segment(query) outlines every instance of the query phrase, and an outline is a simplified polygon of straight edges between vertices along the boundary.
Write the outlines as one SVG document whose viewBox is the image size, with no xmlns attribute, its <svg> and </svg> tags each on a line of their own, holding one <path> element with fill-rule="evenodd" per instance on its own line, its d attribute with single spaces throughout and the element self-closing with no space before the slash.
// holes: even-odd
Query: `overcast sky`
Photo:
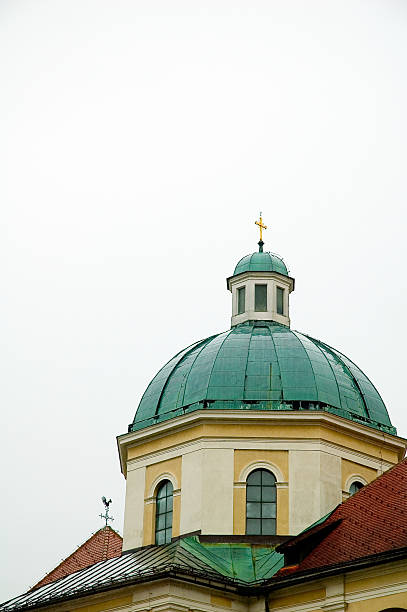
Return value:
<svg viewBox="0 0 407 612">
<path fill-rule="evenodd" d="M 1 601 L 25 591 L 101 526 L 101 495 L 112 497 L 113 527 L 122 532 L 124 479 L 120 472 L 115 436 L 127 431 L 145 387 L 163 363 L 191 342 L 229 328 L 231 307 L 225 281 L 239 258 L 257 249 L 258 236 L 254 222 L 261 209 L 267 226 L 265 247 L 283 256 L 297 285 L 291 300 L 292 327 L 336 346 L 359 365 L 379 389 L 400 435 L 407 436 L 405 351 L 406 343 L 406 212 L 407 4 L 403 0 L 269 1 L 0 0 L 0 132 L 1 370 Z"/>
</svg>

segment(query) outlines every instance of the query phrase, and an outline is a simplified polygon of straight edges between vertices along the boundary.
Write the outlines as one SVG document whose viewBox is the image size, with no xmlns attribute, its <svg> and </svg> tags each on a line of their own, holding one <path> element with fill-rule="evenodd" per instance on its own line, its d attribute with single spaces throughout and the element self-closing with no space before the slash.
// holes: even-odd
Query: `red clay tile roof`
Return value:
<svg viewBox="0 0 407 612">
<path fill-rule="evenodd" d="M 407 547 L 407 459 L 405 459 L 341 504 L 330 515 L 322 524 L 286 543 L 290 549 L 298 541 L 299 547 L 307 534 L 316 535 L 319 530 L 323 529 L 322 539 L 300 563 L 296 571 L 301 572 L 352 561 L 372 555 Z M 326 529 L 331 524 L 332 530 Z"/>
<path fill-rule="evenodd" d="M 49 573 L 35 585 L 31 589 L 35 589 L 68 575 L 97 563 L 97 562 L 120 556 L 122 551 L 122 539 L 120 535 L 109 526 L 105 526 L 94 534 L 74 552 L 64 560 L 53 570 Z"/>
</svg>

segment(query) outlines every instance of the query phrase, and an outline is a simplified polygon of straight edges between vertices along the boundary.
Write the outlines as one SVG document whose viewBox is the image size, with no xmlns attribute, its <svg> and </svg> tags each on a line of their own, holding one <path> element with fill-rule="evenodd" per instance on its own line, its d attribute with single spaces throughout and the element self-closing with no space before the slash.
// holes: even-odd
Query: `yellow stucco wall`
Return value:
<svg viewBox="0 0 407 612">
<path fill-rule="evenodd" d="M 390 573 L 385 573 L 381 574 L 375 572 L 375 576 L 360 577 L 357 579 L 348 578 L 345 585 L 345 594 L 351 594 L 360 591 L 365 591 L 369 589 L 376 589 L 376 588 L 388 586 L 390 583 L 394 585 L 402 583 L 407 580 L 407 568 L 396 569 Z M 407 597 L 406 602 L 407 604 Z"/>
<path fill-rule="evenodd" d="M 211 605 L 224 607 L 229 608 L 233 607 L 232 606 L 232 600 L 229 598 L 216 594 L 211 594 L 210 599 L 210 601 Z"/>
<path fill-rule="evenodd" d="M 321 612 L 325 610 L 334 610 L 350 612 L 377 612 L 393 607 L 407 608 L 407 560 L 384 564 L 365 569 L 313 580 L 270 592 L 268 597 L 270 612 Z M 59 612 L 128 612 L 134 610 L 148 610 L 152 612 L 173 609 L 177 602 L 182 602 L 182 609 L 200 612 L 224 612 L 229 609 L 233 612 L 264 612 L 264 596 L 250 598 L 244 595 L 216 589 L 207 586 L 183 582 L 181 579 L 162 579 L 129 586 L 116 591 L 83 596 L 68 602 L 45 606 L 40 610 Z"/>
<path fill-rule="evenodd" d="M 349 431 L 317 423 L 312 424 L 292 421 L 285 423 L 277 421 L 260 423 L 205 423 L 187 428 L 181 431 L 163 433 L 159 438 L 138 443 L 128 448 L 128 460 L 137 458 L 182 444 L 203 438 L 244 439 L 254 438 L 259 439 L 283 439 L 287 440 L 300 439 L 321 440 L 366 454 L 378 459 L 392 463 L 396 463 L 404 456 L 404 452 L 387 442 L 380 440 L 376 442 L 363 437 L 359 432 L 354 435 Z"/>
<path fill-rule="evenodd" d="M 125 596 L 112 598 L 108 594 L 108 598 L 103 601 L 95 603 L 91 603 L 83 605 L 79 607 L 70 607 L 71 612 L 100 612 L 111 611 L 119 609 L 123 609 L 124 605 L 126 607 L 132 603 L 132 595 L 131 593 Z"/>
<path fill-rule="evenodd" d="M 241 474 L 247 468 L 256 462 L 271 463 L 270 470 L 273 471 L 273 466 L 276 466 L 278 471 L 282 474 L 283 482 L 288 483 L 288 451 L 270 450 L 235 450 L 234 455 L 234 478 L 235 482 L 234 493 L 233 522 L 233 533 L 238 535 L 245 533 L 246 525 L 246 489 L 240 481 Z M 285 535 L 289 533 L 289 519 L 288 488 L 283 488 L 277 487 L 277 528 L 276 530 L 278 535 Z M 279 480 L 277 473 L 275 473 L 278 482 Z"/>
<path fill-rule="evenodd" d="M 358 463 L 344 459 L 343 458 L 341 462 L 342 474 L 342 490 L 346 492 L 346 484 L 349 478 L 356 475 L 360 476 L 368 483 L 374 480 L 378 475 L 376 470 Z"/>
<path fill-rule="evenodd" d="M 373 598 L 366 599 L 363 601 L 353 602 L 349 603 L 346 609 L 347 612 L 377 612 L 391 608 L 396 608 L 407 609 L 407 592 L 388 595 L 379 595 Z"/>
<path fill-rule="evenodd" d="M 269 596 L 270 611 L 302 612 L 304 609 L 308 612 L 315 612 L 326 609 L 331 609 L 329 606 L 339 606 L 332 609 L 345 610 L 349 612 L 378 612 L 387 608 L 396 607 L 407 608 L 407 561 L 390 563 L 367 569 L 315 580 L 273 592 Z"/>
<path fill-rule="evenodd" d="M 236 483 L 238 481 L 243 470 L 251 464 L 255 462 L 267 461 L 274 465 L 279 469 L 283 476 L 283 481 L 287 482 L 289 477 L 288 470 L 288 451 L 274 450 L 244 450 L 236 449 L 234 455 L 234 478 Z"/>
<path fill-rule="evenodd" d="M 269 599 L 270 610 L 277 608 L 290 606 L 290 611 L 292 606 L 298 606 L 315 602 L 323 602 L 326 595 L 326 589 L 322 586 L 316 587 L 311 587 L 305 590 L 299 589 L 297 587 L 296 592 L 291 591 L 288 595 L 278 591 L 272 593 Z M 319 609 L 319 605 L 314 609 Z"/>
<path fill-rule="evenodd" d="M 155 543 L 155 499 L 156 491 L 161 475 L 164 479 L 166 474 L 172 475 L 179 488 L 174 490 L 173 505 L 173 523 L 172 534 L 174 538 L 180 535 L 180 506 L 181 498 L 179 494 L 179 489 L 181 488 L 182 466 L 182 457 L 176 457 L 147 466 L 146 471 L 145 488 L 144 495 L 145 499 L 144 506 L 144 523 L 143 546 Z M 154 491 L 152 489 L 155 482 Z"/>
<path fill-rule="evenodd" d="M 176 488 L 181 489 L 182 464 L 185 468 L 184 479 L 189 479 L 182 490 L 182 495 L 174 493 L 173 537 L 198 530 L 205 534 L 244 534 L 246 527 L 246 498 L 244 469 L 256 462 L 269 463 L 277 478 L 277 535 L 285 535 L 298 533 L 340 503 L 347 480 L 351 475 L 358 475 L 369 483 L 377 476 L 377 471 L 396 463 L 403 452 L 403 441 L 348 422 L 326 419 L 326 415 L 316 416 L 314 421 L 309 421 L 309 415 L 285 416 L 270 419 L 259 417 L 252 421 L 243 413 L 231 421 L 227 415 L 221 415 L 214 421 L 202 419 L 196 423 L 186 423 L 184 429 L 174 430 L 166 423 L 161 433 L 143 440 L 144 432 L 137 433 L 132 441 L 128 440 L 126 447 L 130 471 L 145 469 L 144 499 L 141 489 L 136 512 L 128 514 L 129 534 L 139 533 L 139 541 L 125 540 L 124 549 L 154 543 L 155 503 L 152 488 L 161 474 L 171 473 L 176 481 Z M 205 488 L 210 480 L 208 457 L 219 457 L 211 470 L 219 470 L 222 463 L 222 475 L 229 474 L 222 485 L 222 495 L 212 499 Z M 186 515 L 193 509 L 194 521 L 186 521 Z M 309 504 L 309 492 L 313 489 L 313 504 Z M 130 525 L 130 521 L 139 521 L 139 527 Z M 302 474 L 303 465 L 310 468 Z"/>
<path fill-rule="evenodd" d="M 145 492 L 145 498 L 147 498 L 151 495 L 155 495 L 156 491 L 151 491 L 151 488 L 154 482 L 162 475 L 167 474 L 171 474 L 174 478 L 178 485 L 178 488 L 181 488 L 181 478 L 182 462 L 181 457 L 174 458 L 151 464 L 146 469 Z"/>
</svg>

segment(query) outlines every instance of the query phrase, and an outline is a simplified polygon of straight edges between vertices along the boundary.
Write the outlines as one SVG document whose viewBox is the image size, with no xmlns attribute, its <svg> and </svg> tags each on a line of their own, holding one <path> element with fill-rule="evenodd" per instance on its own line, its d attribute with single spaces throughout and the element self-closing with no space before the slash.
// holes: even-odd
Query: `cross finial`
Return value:
<svg viewBox="0 0 407 612">
<path fill-rule="evenodd" d="M 255 221 L 255 224 L 259 226 L 260 232 L 260 240 L 258 244 L 259 246 L 259 252 L 263 252 L 263 246 L 264 244 L 262 238 L 262 231 L 263 229 L 267 229 L 267 226 L 263 224 L 262 216 L 262 212 L 260 212 L 260 216 L 258 221 Z"/>
<path fill-rule="evenodd" d="M 102 496 L 102 501 L 105 507 L 105 514 L 100 514 L 100 517 L 105 520 L 105 526 L 107 526 L 109 520 L 113 522 L 114 518 L 109 516 L 109 507 L 112 502 L 112 500 L 107 500 L 105 496 Z"/>
</svg>

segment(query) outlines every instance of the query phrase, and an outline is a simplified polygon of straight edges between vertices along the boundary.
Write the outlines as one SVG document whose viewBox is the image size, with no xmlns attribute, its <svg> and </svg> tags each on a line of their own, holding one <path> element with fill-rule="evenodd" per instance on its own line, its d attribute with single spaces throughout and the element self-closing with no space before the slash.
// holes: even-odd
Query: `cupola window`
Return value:
<svg viewBox="0 0 407 612">
<path fill-rule="evenodd" d="M 156 501 L 156 512 L 155 535 L 155 541 L 156 545 L 165 544 L 171 542 L 172 534 L 173 501 L 173 488 L 172 483 L 168 480 L 164 480 L 159 486 L 157 490 Z"/>
<path fill-rule="evenodd" d="M 246 292 L 245 287 L 240 287 L 242 288 L 238 288 L 237 292 L 238 304 L 237 314 L 241 314 L 245 312 L 245 294 Z"/>
<path fill-rule="evenodd" d="M 363 488 L 364 485 L 359 481 L 354 481 L 350 486 L 349 490 L 349 494 L 352 496 L 353 495 Z"/>
<path fill-rule="evenodd" d="M 260 312 L 267 312 L 267 285 L 263 284 L 255 284 L 255 311 Z"/>
<path fill-rule="evenodd" d="M 271 535 L 276 534 L 276 480 L 273 474 L 267 470 L 263 469 L 257 469 L 250 473 L 247 479 L 246 488 L 246 534 L 251 535 Z"/>
<path fill-rule="evenodd" d="M 280 287 L 277 287 L 277 314 L 283 315 L 284 313 L 284 289 Z"/>
</svg>

